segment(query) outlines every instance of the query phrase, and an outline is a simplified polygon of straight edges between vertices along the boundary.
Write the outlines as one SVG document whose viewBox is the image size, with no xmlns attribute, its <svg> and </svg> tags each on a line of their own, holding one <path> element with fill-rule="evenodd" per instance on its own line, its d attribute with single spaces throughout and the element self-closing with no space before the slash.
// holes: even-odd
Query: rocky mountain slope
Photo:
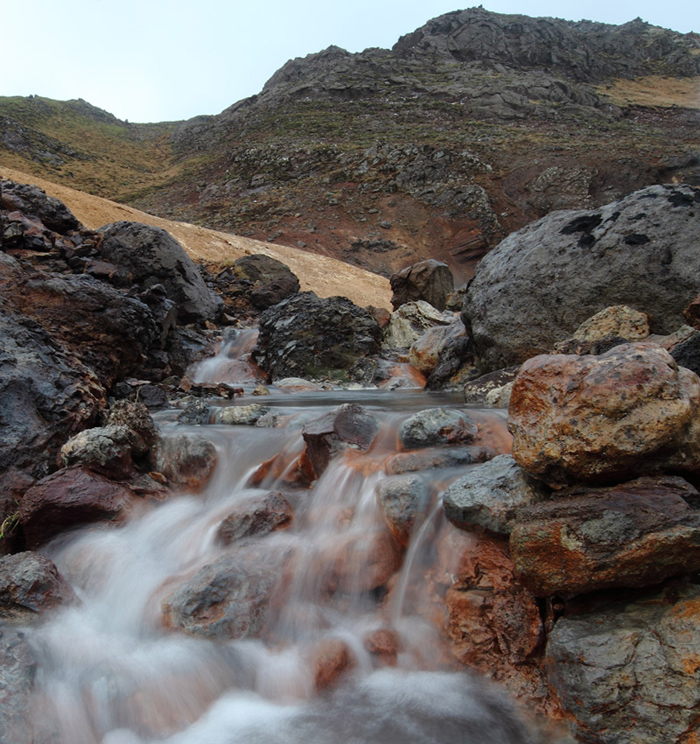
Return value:
<svg viewBox="0 0 700 744">
<path fill-rule="evenodd" d="M 5 133 L 0 150 L 0 163 L 17 166 L 21 158 L 53 179 L 121 200 L 158 215 L 333 256 L 385 275 L 427 256 L 448 262 L 459 280 L 470 277 L 475 261 L 510 232 L 558 208 L 594 208 L 654 182 L 700 181 L 700 36 L 679 34 L 635 20 L 622 26 L 497 14 L 477 8 L 446 14 L 400 39 L 391 50 L 369 49 L 355 55 L 335 47 L 286 63 L 268 82 L 259 95 L 238 102 L 217 116 L 198 117 L 184 123 L 151 126 L 99 122 L 100 138 L 110 133 L 109 147 L 90 143 L 96 161 L 66 152 L 63 130 L 43 118 L 41 126 L 19 109 L 53 106 L 44 100 L 0 102 Z M 114 154 L 121 140 L 128 151 L 148 153 L 140 168 Z M 111 187 L 103 176 L 112 156 L 120 169 Z M 96 113 L 74 105 L 72 114 L 100 119 Z M 17 145 L 18 130 L 33 146 Z"/>
<path fill-rule="evenodd" d="M 211 267 L 229 266 L 236 260 L 246 255 L 262 254 L 286 263 L 301 279 L 301 290 L 314 292 L 321 297 L 344 295 L 363 307 L 368 304 L 390 309 L 391 290 L 387 279 L 358 267 L 352 266 L 329 257 L 319 257 L 292 247 L 271 244 L 211 230 L 191 224 L 162 219 L 121 204 L 47 181 L 10 168 L 0 166 L 0 177 L 39 186 L 50 196 L 60 199 L 87 228 L 95 230 L 109 223 L 126 220 L 162 228 L 175 237 L 194 261 L 202 262 Z"/>
</svg>

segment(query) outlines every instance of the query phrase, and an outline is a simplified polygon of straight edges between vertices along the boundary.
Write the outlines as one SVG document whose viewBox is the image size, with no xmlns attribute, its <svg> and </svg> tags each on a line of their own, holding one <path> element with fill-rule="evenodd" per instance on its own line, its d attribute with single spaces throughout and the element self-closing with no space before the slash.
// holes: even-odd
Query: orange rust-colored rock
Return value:
<svg viewBox="0 0 700 744">
<path fill-rule="evenodd" d="M 345 642 L 339 639 L 328 638 L 320 642 L 313 651 L 314 685 L 317 692 L 327 689 L 336 683 L 341 675 L 350 670 L 355 664 L 354 658 L 349 648 Z"/>
<path fill-rule="evenodd" d="M 369 633 L 364 639 L 364 646 L 367 651 L 372 654 L 374 659 L 379 666 L 396 666 L 398 653 L 400 649 L 400 639 L 398 634 L 395 630 L 388 628 L 380 628 Z"/>
<path fill-rule="evenodd" d="M 513 435 L 513 457 L 527 471 L 555 487 L 577 482 L 604 483 L 665 469 L 696 470 L 700 467 L 700 428 L 696 422 L 700 405 L 700 379 L 687 369 L 678 367 L 672 357 L 658 346 L 640 343 L 621 345 L 598 357 L 567 355 L 540 355 L 524 363 L 514 383 L 509 412 L 509 427 Z"/>
<path fill-rule="evenodd" d="M 700 568 L 700 521 L 685 499 L 697 499 L 697 490 L 682 479 L 675 477 L 646 477 L 608 489 L 596 489 L 526 507 L 521 511 L 520 520 L 515 526 L 510 539 L 511 554 L 521 581 L 537 596 L 583 593 L 614 587 L 640 587 L 652 585 L 672 576 L 697 572 Z"/>
<path fill-rule="evenodd" d="M 446 522 L 438 539 L 438 565 L 432 577 L 440 590 L 437 601 L 444 602 L 446 613 L 439 613 L 454 656 L 462 664 L 479 670 L 506 684 L 513 694 L 542 711 L 556 706 L 549 700 L 540 659 L 543 626 L 538 607 L 533 596 L 517 579 L 506 539 L 476 531 L 462 531 Z"/>
</svg>

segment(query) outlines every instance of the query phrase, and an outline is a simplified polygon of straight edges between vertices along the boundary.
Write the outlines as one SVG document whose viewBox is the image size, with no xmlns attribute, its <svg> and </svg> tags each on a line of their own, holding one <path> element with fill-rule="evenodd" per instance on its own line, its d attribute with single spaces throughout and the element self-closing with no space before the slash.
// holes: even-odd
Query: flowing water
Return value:
<svg viewBox="0 0 700 744">
<path fill-rule="evenodd" d="M 412 412 L 437 405 L 456 405 L 456 400 L 413 392 L 338 391 L 292 394 L 274 391 L 263 401 L 278 413 L 278 428 L 231 426 L 181 427 L 166 413 L 160 421 L 163 437 L 185 430 L 207 436 L 218 449 L 217 468 L 202 493 L 181 493 L 163 502 L 148 503 L 122 527 L 94 527 L 57 539 L 46 551 L 75 589 L 81 602 L 59 612 L 28 636 L 38 658 L 36 714 L 56 744 L 240 744 L 261 743 L 376 744 L 530 742 L 506 698 L 479 679 L 455 668 L 426 608 L 425 577 L 435 559 L 433 539 L 441 518 L 439 491 L 461 471 L 434 471 L 430 477 L 435 501 L 402 558 L 390 536 L 376 502 L 375 487 L 386 476 L 386 462 L 397 450 L 397 424 Z M 182 583 L 231 554 L 258 567 L 271 563 L 275 581 L 261 633 L 232 640 L 186 633 L 164 620 L 164 602 Z M 290 485 L 289 471 L 302 449 L 301 426 L 342 402 L 360 402 L 381 421 L 381 430 L 369 452 L 349 451 L 335 458 L 311 489 Z M 219 524 L 238 506 L 276 489 L 286 495 L 295 512 L 291 527 L 227 546 L 218 537 Z M 248 392 L 258 378 L 244 358 L 251 337 L 223 346 L 219 356 L 200 365 L 195 380 L 241 382 Z M 481 414 L 481 424 L 498 446 L 508 447 L 502 416 Z M 281 466 L 260 471 L 260 465 L 276 457 Z M 260 400 L 246 396 L 241 404 Z"/>
</svg>

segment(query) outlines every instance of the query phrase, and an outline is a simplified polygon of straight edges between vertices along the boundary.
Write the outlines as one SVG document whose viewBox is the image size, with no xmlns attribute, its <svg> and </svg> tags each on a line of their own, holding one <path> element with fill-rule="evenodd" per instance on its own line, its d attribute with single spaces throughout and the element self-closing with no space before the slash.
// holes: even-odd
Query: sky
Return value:
<svg viewBox="0 0 700 744">
<path fill-rule="evenodd" d="M 439 15 L 471 5 L 453 0 L 182 0 L 0 0 L 0 46 L 3 62 L 0 80 L 0 96 L 35 95 L 61 100 L 81 98 L 119 117 L 134 122 L 174 121 L 204 114 L 215 114 L 239 100 L 259 92 L 272 74 L 290 59 L 317 52 L 333 44 L 355 53 L 369 47 L 390 48 L 399 38 Z M 483 0 L 483 7 L 494 12 L 591 20 L 619 24 L 640 17 L 647 22 L 685 33 L 700 30 L 700 2 L 696 0 L 634 0 L 581 0 L 575 6 L 549 0 Z"/>
</svg>

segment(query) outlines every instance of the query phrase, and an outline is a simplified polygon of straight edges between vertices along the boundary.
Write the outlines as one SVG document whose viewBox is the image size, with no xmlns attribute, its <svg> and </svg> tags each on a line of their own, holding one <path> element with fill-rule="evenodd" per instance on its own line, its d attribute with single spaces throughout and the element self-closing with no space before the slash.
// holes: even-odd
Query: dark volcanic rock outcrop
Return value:
<svg viewBox="0 0 700 744">
<path fill-rule="evenodd" d="M 319 298 L 312 292 L 303 292 L 270 308 L 261 315 L 259 335 L 253 356 L 258 365 L 274 380 L 286 377 L 314 378 L 328 376 L 345 376 L 346 370 L 356 362 L 358 358 L 377 354 L 380 349 L 381 331 L 376 321 L 364 310 L 343 297 Z"/>
<path fill-rule="evenodd" d="M 687 186 L 652 186 L 597 210 L 582 212 L 563 211 L 554 213 L 509 236 L 481 262 L 467 291 L 461 317 L 487 370 L 514 365 L 534 355 L 552 350 L 553 344 L 572 335 L 579 325 L 602 309 L 614 305 L 625 305 L 647 314 L 652 333 L 670 334 L 684 323 L 683 310 L 697 294 L 700 283 L 700 222 L 697 217 L 700 206 L 700 189 Z"/>
<path fill-rule="evenodd" d="M 221 300 L 207 287 L 192 261 L 178 242 L 163 229 L 139 223 L 122 221 L 101 228 L 103 239 L 99 250 L 105 259 L 130 272 L 135 282 L 145 288 L 158 284 L 164 285 L 170 298 L 177 304 L 178 319 L 182 322 L 196 322 L 215 318 L 222 305 Z"/>
</svg>

